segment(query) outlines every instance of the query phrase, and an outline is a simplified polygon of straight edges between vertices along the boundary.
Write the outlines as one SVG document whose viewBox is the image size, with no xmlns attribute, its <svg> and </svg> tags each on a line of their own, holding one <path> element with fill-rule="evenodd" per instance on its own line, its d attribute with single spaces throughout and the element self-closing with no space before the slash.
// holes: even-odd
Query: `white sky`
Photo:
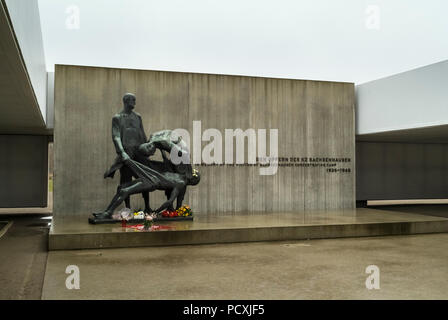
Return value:
<svg viewBox="0 0 448 320">
<path fill-rule="evenodd" d="M 48 71 L 54 71 L 54 64 L 66 64 L 159 70 L 325 80 L 354 82 L 358 84 L 448 59 L 448 1 L 440 0 L 218 0 L 39 0 L 45 54 Z M 371 4 L 380 10 L 379 29 L 366 28 L 366 20 L 375 26 L 374 11 L 366 12 Z M 70 29 L 77 24 L 73 16 L 73 4 L 79 9 L 79 29 Z"/>
</svg>

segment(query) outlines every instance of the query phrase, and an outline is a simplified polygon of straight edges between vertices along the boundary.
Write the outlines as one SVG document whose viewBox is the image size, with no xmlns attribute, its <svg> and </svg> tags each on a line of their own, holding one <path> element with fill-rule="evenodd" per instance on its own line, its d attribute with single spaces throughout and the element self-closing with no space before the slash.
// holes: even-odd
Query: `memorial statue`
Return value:
<svg viewBox="0 0 448 320">
<path fill-rule="evenodd" d="M 131 159 L 141 163 L 146 163 L 147 159 L 138 152 L 138 147 L 147 141 L 142 122 L 141 116 L 133 110 L 136 104 L 136 98 L 134 94 L 130 93 L 126 93 L 123 97 L 123 103 L 124 107 L 122 111 L 114 116 L 112 120 L 112 138 L 117 155 L 113 166 L 104 174 L 104 178 L 113 177 L 116 170 L 120 169 L 120 185 L 131 182 L 133 177 L 132 171 L 126 166 L 122 166 L 121 163 L 126 160 Z M 145 212 L 149 212 L 152 210 L 149 206 L 149 192 L 144 192 L 142 193 L 145 204 Z M 130 199 L 128 196 L 125 200 L 125 206 L 130 209 Z"/>
<path fill-rule="evenodd" d="M 195 168 L 194 170 L 189 162 L 189 151 L 186 145 L 181 138 L 174 138 L 172 130 L 162 130 L 151 135 L 149 141 L 134 148 L 134 154 L 140 161 L 133 160 L 131 157 L 118 157 L 110 169 L 106 171 L 105 176 L 113 176 L 115 171 L 124 169 L 129 170 L 130 175 L 137 179 L 129 181 L 120 184 L 114 197 L 104 212 L 93 214 L 96 220 L 104 220 L 111 219 L 114 210 L 131 195 L 138 193 L 148 193 L 157 190 L 164 190 L 168 199 L 154 212 L 158 213 L 165 209 L 174 211 L 173 203 L 177 198 L 176 209 L 180 208 L 185 195 L 187 185 L 195 185 L 199 183 L 200 179 L 200 174 Z M 150 160 L 148 159 L 154 154 L 157 149 L 161 151 L 163 162 Z M 167 151 L 171 154 L 175 154 L 184 160 L 177 164 L 167 157 Z M 147 206 L 149 207 L 149 196 Z"/>
<path fill-rule="evenodd" d="M 132 181 L 120 185 L 114 197 L 104 212 L 100 213 L 94 214 L 95 218 L 100 219 L 110 219 L 115 209 L 129 196 L 137 193 L 150 192 L 157 190 L 169 191 L 169 198 L 154 212 L 158 213 L 165 209 L 173 208 L 173 202 L 177 199 L 177 208 L 181 207 L 187 185 L 197 185 L 200 180 L 200 173 L 194 168 L 190 175 L 169 171 L 161 171 L 151 168 L 129 158 L 123 161 L 125 166 L 138 178 Z M 155 161 L 151 162 L 162 164 L 161 168 L 165 168 L 165 164 Z"/>
<path fill-rule="evenodd" d="M 162 155 L 164 166 L 162 170 L 154 167 L 159 167 L 157 163 L 150 160 L 148 166 L 159 171 L 170 171 L 186 175 L 187 179 L 191 179 L 193 171 L 190 162 L 190 153 L 187 146 L 181 137 L 173 137 L 173 130 L 163 130 L 151 134 L 150 138 L 148 143 L 142 144 L 139 148 L 140 153 L 148 157 L 152 156 L 155 152 L 156 148 L 160 150 Z M 176 156 L 183 161 L 177 164 L 176 164 L 167 157 L 166 152 L 177 155 Z M 168 189 L 164 192 L 168 200 L 171 196 L 171 190 Z M 181 208 L 182 202 L 178 198 L 176 209 Z M 172 205 L 166 209 L 170 211 L 175 211 L 174 207 Z M 186 187 L 181 193 L 185 194 Z"/>
<path fill-rule="evenodd" d="M 173 130 L 162 130 L 151 134 L 148 143 L 140 145 L 138 149 L 140 153 L 147 157 L 152 156 L 155 152 L 156 148 L 160 150 L 165 161 L 167 158 L 165 152 L 176 155 L 181 162 L 175 165 L 173 160 L 171 163 L 175 171 L 175 172 L 188 174 L 192 172 L 192 168 L 190 164 L 190 154 L 189 150 L 187 146 L 181 137 L 173 137 Z"/>
</svg>

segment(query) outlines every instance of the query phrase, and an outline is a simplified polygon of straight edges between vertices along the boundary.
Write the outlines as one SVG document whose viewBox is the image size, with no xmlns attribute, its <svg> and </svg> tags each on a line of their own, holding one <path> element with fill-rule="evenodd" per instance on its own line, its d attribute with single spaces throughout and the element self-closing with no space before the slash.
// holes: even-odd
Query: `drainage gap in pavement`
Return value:
<svg viewBox="0 0 448 320">
<path fill-rule="evenodd" d="M 0 238 L 5 234 L 6 234 L 7 231 L 12 224 L 12 221 L 0 221 Z"/>
</svg>

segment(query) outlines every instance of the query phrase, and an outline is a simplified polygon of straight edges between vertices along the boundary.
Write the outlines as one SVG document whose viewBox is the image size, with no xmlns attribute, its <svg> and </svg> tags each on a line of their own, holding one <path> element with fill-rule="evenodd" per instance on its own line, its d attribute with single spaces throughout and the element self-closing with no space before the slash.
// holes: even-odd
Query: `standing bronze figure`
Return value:
<svg viewBox="0 0 448 320">
<path fill-rule="evenodd" d="M 120 169 L 120 185 L 123 185 L 132 181 L 135 176 L 128 166 L 123 166 L 122 163 L 130 159 L 143 164 L 147 164 L 147 158 L 140 154 L 138 150 L 139 146 L 147 141 L 141 117 L 138 113 L 133 110 L 136 104 L 136 98 L 134 94 L 130 93 L 126 93 L 123 97 L 123 110 L 112 118 L 112 138 L 117 154 L 114 164 L 104 175 L 105 178 L 109 177 L 113 177 L 116 170 Z M 149 206 L 149 192 L 145 191 L 142 193 L 145 204 L 145 212 L 151 212 L 151 208 Z M 124 201 L 127 208 L 130 208 L 130 199 L 128 195 Z"/>
</svg>

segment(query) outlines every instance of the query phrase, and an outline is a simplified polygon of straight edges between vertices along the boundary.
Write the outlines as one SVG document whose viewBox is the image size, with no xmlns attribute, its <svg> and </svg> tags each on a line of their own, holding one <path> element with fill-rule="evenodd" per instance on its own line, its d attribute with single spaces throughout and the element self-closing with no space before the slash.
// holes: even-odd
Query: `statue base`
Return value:
<svg viewBox="0 0 448 320">
<path fill-rule="evenodd" d="M 153 219 L 153 222 L 157 222 L 178 221 L 193 221 L 193 216 L 189 216 L 185 217 L 158 217 Z M 123 220 L 109 219 L 99 219 L 95 217 L 89 217 L 87 221 L 91 224 L 106 224 L 121 223 L 122 221 Z M 145 219 L 132 219 L 127 221 L 128 224 L 132 224 L 143 223 Z"/>
</svg>

